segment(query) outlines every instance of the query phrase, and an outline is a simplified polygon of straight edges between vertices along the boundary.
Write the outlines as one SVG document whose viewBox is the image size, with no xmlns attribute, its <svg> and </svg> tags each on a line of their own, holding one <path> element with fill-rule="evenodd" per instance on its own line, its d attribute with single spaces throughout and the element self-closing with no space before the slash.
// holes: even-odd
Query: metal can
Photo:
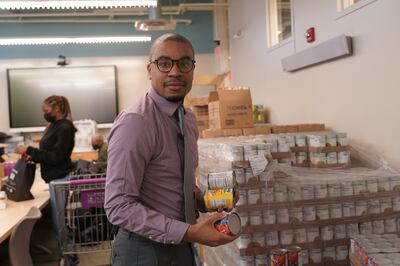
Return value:
<svg viewBox="0 0 400 266">
<path fill-rule="evenodd" d="M 398 175 L 394 176 L 391 176 L 390 179 L 390 189 L 396 191 L 400 191 L 400 176 Z"/>
<path fill-rule="evenodd" d="M 286 266 L 287 264 L 287 258 L 286 253 L 287 255 L 287 250 L 285 249 L 279 248 L 281 249 L 272 249 L 270 252 L 270 258 L 271 266 Z"/>
<path fill-rule="evenodd" d="M 301 164 L 305 163 L 306 161 L 307 163 L 307 153 L 305 152 L 299 152 L 295 154 L 296 159 L 296 163 Z"/>
<path fill-rule="evenodd" d="M 214 223 L 214 226 L 218 231 L 228 235 L 236 236 L 236 235 L 240 234 L 241 230 L 241 223 L 240 216 L 236 213 L 232 212 L 223 218 L 219 220 Z"/>
<path fill-rule="evenodd" d="M 340 225 L 335 225 L 334 228 L 334 237 L 337 241 L 337 239 L 342 239 L 346 238 L 346 229 L 345 224 L 338 224 Z"/>
<path fill-rule="evenodd" d="M 249 213 L 249 219 L 250 225 L 261 225 L 263 221 L 262 212 L 260 211 L 253 211 Z"/>
<path fill-rule="evenodd" d="M 301 200 L 301 187 L 297 184 L 292 184 L 287 186 L 288 194 L 288 200 L 291 201 L 296 201 Z"/>
<path fill-rule="evenodd" d="M 238 214 L 241 220 L 241 223 L 242 227 L 247 226 L 249 222 L 249 213 L 247 212 L 239 212 Z"/>
<path fill-rule="evenodd" d="M 345 202 L 342 207 L 343 217 L 350 217 L 355 216 L 355 206 L 354 202 Z"/>
<path fill-rule="evenodd" d="M 275 224 L 276 222 L 276 214 L 275 210 L 264 210 L 263 213 L 263 224 Z"/>
<path fill-rule="evenodd" d="M 333 240 L 334 235 L 334 231 L 333 226 L 329 225 L 325 226 L 322 226 L 321 229 L 321 239 L 325 241 Z"/>
<path fill-rule="evenodd" d="M 208 176 L 208 188 L 210 189 L 229 188 L 233 188 L 235 184 L 236 180 L 235 173 L 234 171 L 225 171 L 227 172 L 209 173 Z"/>
<path fill-rule="evenodd" d="M 246 180 L 244 170 L 243 168 L 238 168 L 233 170 L 235 173 L 236 181 L 238 184 L 242 184 L 246 183 Z"/>
<path fill-rule="evenodd" d="M 332 183 L 328 184 L 328 196 L 331 197 L 340 197 L 341 195 L 341 188 L 340 183 Z"/>
<path fill-rule="evenodd" d="M 294 229 L 294 242 L 297 243 L 302 244 L 300 243 L 305 243 L 307 242 L 307 238 L 306 229 L 304 228 L 300 228 L 298 229 Z"/>
<path fill-rule="evenodd" d="M 240 257 L 239 265 L 242 266 L 253 266 L 255 261 L 254 258 L 254 256 L 244 256 Z"/>
<path fill-rule="evenodd" d="M 290 209 L 289 210 L 289 222 L 291 223 L 295 223 L 302 222 L 303 220 L 303 213 L 302 208 L 292 208 Z"/>
<path fill-rule="evenodd" d="M 350 152 L 348 151 L 341 151 L 343 152 L 338 152 L 338 163 L 341 164 L 346 164 L 350 162 Z"/>
<path fill-rule="evenodd" d="M 275 246 L 279 244 L 279 242 L 278 231 L 270 231 L 272 232 L 267 232 L 266 235 L 266 242 L 267 246 Z"/>
<path fill-rule="evenodd" d="M 336 133 L 332 132 L 326 134 L 326 146 L 337 146 L 337 137 Z"/>
<path fill-rule="evenodd" d="M 384 228 L 385 232 L 386 233 L 395 233 L 397 230 L 396 219 L 392 218 L 390 219 L 385 219 L 384 222 L 385 230 Z"/>
<path fill-rule="evenodd" d="M 384 234 L 385 229 L 384 224 L 384 220 L 374 220 L 376 221 L 372 221 L 373 231 L 374 234 Z"/>
<path fill-rule="evenodd" d="M 347 134 L 345 133 L 337 133 L 337 145 L 340 146 L 347 146 L 348 144 Z"/>
<path fill-rule="evenodd" d="M 368 235 L 372 234 L 373 230 L 372 229 L 372 222 L 370 221 L 366 222 L 361 222 L 359 226 L 360 228 L 360 234 L 364 235 Z"/>
<path fill-rule="evenodd" d="M 310 227 L 306 229 L 307 235 L 307 240 L 308 242 L 312 242 L 320 240 L 320 236 L 319 229 L 318 227 Z"/>
<path fill-rule="evenodd" d="M 336 246 L 336 260 L 345 260 L 347 257 L 348 251 L 348 247 L 346 246 Z"/>
<path fill-rule="evenodd" d="M 380 199 L 380 205 L 381 213 L 389 213 L 393 212 L 393 210 L 392 199 L 390 198 L 382 198 L 384 199 Z"/>
<path fill-rule="evenodd" d="M 320 220 L 325 220 L 329 219 L 329 205 L 317 205 L 316 208 L 316 215 L 319 221 Z"/>
<path fill-rule="evenodd" d="M 251 242 L 251 235 L 249 234 L 244 234 L 244 233 L 240 235 L 235 241 L 236 244 L 239 249 L 244 249 L 248 247 Z"/>
<path fill-rule="evenodd" d="M 293 243 L 294 235 L 293 230 L 291 229 L 286 229 L 288 230 L 283 230 L 279 232 L 280 239 L 280 243 L 283 245 L 289 245 Z"/>
<path fill-rule="evenodd" d="M 312 184 L 306 184 L 301 187 L 301 191 L 302 199 L 305 200 L 309 200 L 314 199 L 314 185 Z"/>
<path fill-rule="evenodd" d="M 289 223 L 289 210 L 287 209 L 278 209 L 277 211 L 276 209 L 277 222 L 278 224 L 283 223 Z"/>
<path fill-rule="evenodd" d="M 224 189 L 219 189 L 207 190 L 205 193 L 204 197 L 206 208 L 211 209 L 217 208 L 221 206 L 225 208 L 233 208 L 234 198 L 233 188 L 226 188 Z"/>
<path fill-rule="evenodd" d="M 302 264 L 302 250 L 300 247 L 296 246 L 291 246 L 287 248 L 287 266 L 301 266 Z"/>
<path fill-rule="evenodd" d="M 309 262 L 310 264 L 317 263 L 321 263 L 322 261 L 322 256 L 321 249 L 312 249 L 310 250 L 309 251 Z"/>
<path fill-rule="evenodd" d="M 248 204 L 247 203 L 247 190 L 243 189 L 239 189 L 238 192 L 239 190 L 239 199 L 236 203 L 236 206 L 240 206 Z"/>
<path fill-rule="evenodd" d="M 247 192 L 247 203 L 250 204 L 257 204 L 261 203 L 261 196 L 259 187 L 254 189 L 249 189 Z"/>
<path fill-rule="evenodd" d="M 353 184 L 352 181 L 341 181 L 341 195 L 344 196 L 353 196 L 354 194 Z"/>
<path fill-rule="evenodd" d="M 366 184 L 368 192 L 373 193 L 379 192 L 378 191 L 378 182 L 376 178 L 371 178 L 366 180 Z"/>
<path fill-rule="evenodd" d="M 287 186 L 284 184 L 274 184 L 274 189 L 273 187 L 274 193 L 274 198 L 275 202 L 286 202 L 288 199 Z"/>
<path fill-rule="evenodd" d="M 306 136 L 302 134 L 296 134 L 295 137 L 295 146 L 298 147 L 305 147 L 306 145 Z"/>
<path fill-rule="evenodd" d="M 267 254 L 260 254 L 255 256 L 255 266 L 267 266 L 268 264 L 268 258 Z"/>
<path fill-rule="evenodd" d="M 314 185 L 314 190 L 315 198 L 317 199 L 326 198 L 328 194 L 327 184 L 323 183 L 319 184 Z"/>
<path fill-rule="evenodd" d="M 330 152 L 326 153 L 326 161 L 328 165 L 337 164 L 338 162 L 338 153 L 336 152 Z"/>
<path fill-rule="evenodd" d="M 307 135 L 307 140 L 308 146 L 313 147 L 325 147 L 326 145 L 326 137 L 323 135 L 313 135 L 309 134 L 311 135 Z"/>
<path fill-rule="evenodd" d="M 273 188 L 271 187 L 265 187 L 261 188 L 261 202 L 265 204 L 266 203 L 270 203 L 274 202 L 274 195 Z"/>
<path fill-rule="evenodd" d="M 384 177 L 386 176 L 378 178 L 378 191 L 380 192 L 389 191 L 390 189 L 390 182 L 389 177 Z"/>
<path fill-rule="evenodd" d="M 342 218 L 342 205 L 340 204 L 331 204 L 329 205 L 330 211 L 330 218 Z"/>
<path fill-rule="evenodd" d="M 257 232 L 252 234 L 252 243 L 253 247 L 265 247 L 266 243 L 265 236 L 264 232 Z"/>
<path fill-rule="evenodd" d="M 354 223 L 350 224 L 346 224 L 346 236 L 349 238 L 351 238 L 357 235 L 359 235 L 359 230 L 358 225 L 357 223 Z"/>
<path fill-rule="evenodd" d="M 306 221 L 315 221 L 316 219 L 316 210 L 315 206 L 304 206 L 303 209 L 303 220 Z"/>
</svg>

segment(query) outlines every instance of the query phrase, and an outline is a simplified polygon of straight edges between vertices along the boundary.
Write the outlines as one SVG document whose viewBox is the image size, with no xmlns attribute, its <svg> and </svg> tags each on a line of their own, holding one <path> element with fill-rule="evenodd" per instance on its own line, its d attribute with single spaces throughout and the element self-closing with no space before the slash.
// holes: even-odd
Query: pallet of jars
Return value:
<svg viewBox="0 0 400 266">
<path fill-rule="evenodd" d="M 353 265 L 358 266 L 370 265 L 379 266 L 385 266 L 398 265 L 400 260 L 400 239 L 399 235 L 395 234 L 385 234 L 381 235 L 373 234 L 367 235 L 359 235 L 352 238 L 351 240 L 349 257 Z"/>
</svg>

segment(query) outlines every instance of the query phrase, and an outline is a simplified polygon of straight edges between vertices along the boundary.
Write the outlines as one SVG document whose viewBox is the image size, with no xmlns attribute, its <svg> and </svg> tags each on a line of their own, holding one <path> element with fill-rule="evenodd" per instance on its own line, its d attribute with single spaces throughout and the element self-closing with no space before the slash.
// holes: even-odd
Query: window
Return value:
<svg viewBox="0 0 400 266">
<path fill-rule="evenodd" d="M 268 33 L 268 47 L 271 47 L 284 41 L 292 36 L 292 17 L 291 0 L 267 0 L 267 6 L 268 28 L 269 32 Z"/>
<path fill-rule="evenodd" d="M 345 15 L 363 7 L 377 0 L 337 0 L 337 12 L 339 12 L 343 14 L 341 15 Z"/>
<path fill-rule="evenodd" d="M 362 1 L 360 0 L 337 0 L 337 11 L 341 11 L 347 8 L 348 8 L 356 3 Z"/>
</svg>

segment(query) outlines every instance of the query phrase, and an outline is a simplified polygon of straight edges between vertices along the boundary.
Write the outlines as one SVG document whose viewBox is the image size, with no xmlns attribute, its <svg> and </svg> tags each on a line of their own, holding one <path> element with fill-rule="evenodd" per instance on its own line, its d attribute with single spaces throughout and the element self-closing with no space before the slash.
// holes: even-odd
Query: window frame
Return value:
<svg viewBox="0 0 400 266">
<path fill-rule="evenodd" d="M 276 22 L 277 12 L 274 12 L 274 14 L 272 14 L 272 9 L 277 10 L 276 6 L 278 0 L 265 0 L 266 8 L 266 28 L 267 46 L 268 50 L 273 50 L 277 48 L 287 44 L 293 41 L 294 31 L 294 23 L 293 16 L 294 18 L 293 5 L 293 0 L 290 0 L 290 14 L 291 32 L 291 36 L 285 39 L 281 40 L 282 41 L 277 40 L 277 34 L 276 34 L 278 26 Z M 273 16 L 272 18 L 271 13 Z"/>
<path fill-rule="evenodd" d="M 362 8 L 372 3 L 378 1 L 376 0 L 361 0 L 355 3 L 354 2 L 354 0 L 337 0 L 337 8 L 336 6 L 337 15 L 336 20 L 337 20 Z M 343 8 L 344 5 L 344 1 L 351 2 L 353 2 L 352 4 L 345 8 Z"/>
</svg>

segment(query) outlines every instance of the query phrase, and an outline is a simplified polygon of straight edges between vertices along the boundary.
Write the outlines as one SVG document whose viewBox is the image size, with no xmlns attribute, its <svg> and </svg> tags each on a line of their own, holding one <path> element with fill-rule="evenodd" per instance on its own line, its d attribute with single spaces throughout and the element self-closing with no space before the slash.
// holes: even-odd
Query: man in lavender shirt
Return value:
<svg viewBox="0 0 400 266">
<path fill-rule="evenodd" d="M 185 222 L 183 179 L 183 160 L 180 156 L 178 145 L 180 136 L 179 122 L 176 116 L 177 109 L 182 105 L 184 97 L 191 89 L 195 64 L 193 46 L 184 36 L 170 33 L 159 37 L 152 45 L 147 69 L 152 88 L 134 105 L 121 113 L 116 119 L 111 130 L 109 137 L 107 178 L 105 193 L 105 209 L 110 222 L 119 227 L 113 246 L 112 261 L 114 266 L 126 265 L 161 266 L 168 265 L 189 266 L 195 264 L 191 243 L 196 242 L 211 246 L 217 246 L 233 241 L 236 237 L 226 235 L 216 230 L 212 224 L 225 215 L 216 213 L 205 219 L 193 224 Z M 194 113 L 185 108 L 184 120 L 193 161 L 193 169 L 198 166 L 197 140 L 198 136 Z M 195 187 L 195 205 L 196 211 L 206 212 L 203 197 L 199 189 Z"/>
</svg>

